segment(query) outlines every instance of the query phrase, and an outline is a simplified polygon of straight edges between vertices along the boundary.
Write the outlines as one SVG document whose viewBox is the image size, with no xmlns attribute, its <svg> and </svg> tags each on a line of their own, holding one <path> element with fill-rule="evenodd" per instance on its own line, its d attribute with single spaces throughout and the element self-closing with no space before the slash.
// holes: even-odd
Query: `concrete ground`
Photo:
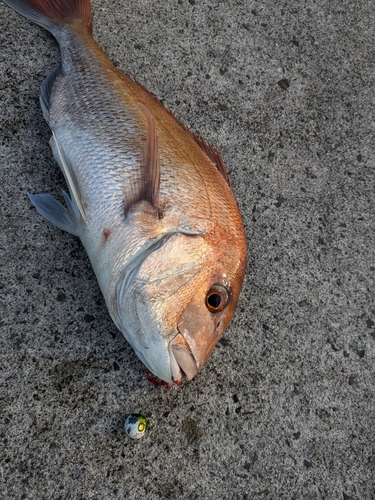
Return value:
<svg viewBox="0 0 375 500">
<path fill-rule="evenodd" d="M 373 1 L 199 0 L 93 0 L 94 36 L 115 64 L 156 94 L 179 118 L 221 150 L 245 222 L 249 251 L 247 275 L 235 318 L 204 369 L 194 380 L 170 391 L 147 382 L 144 368 L 109 317 L 88 259 L 79 241 L 43 220 L 28 201 L 27 193 L 58 193 L 64 182 L 47 145 L 50 135 L 39 106 L 39 85 L 58 60 L 58 47 L 52 36 L 0 3 L 1 315 L 1 499 L 265 499 L 354 500 L 375 499 L 375 236 L 374 41 L 375 7 Z M 123 432 L 125 416 L 138 411 L 151 421 L 144 439 L 134 443 Z"/>
</svg>

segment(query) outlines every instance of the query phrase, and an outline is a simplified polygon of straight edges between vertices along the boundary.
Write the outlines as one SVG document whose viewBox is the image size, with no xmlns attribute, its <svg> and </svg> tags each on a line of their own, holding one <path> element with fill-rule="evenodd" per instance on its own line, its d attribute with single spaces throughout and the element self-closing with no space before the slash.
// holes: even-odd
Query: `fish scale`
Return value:
<svg viewBox="0 0 375 500">
<path fill-rule="evenodd" d="M 127 176 L 136 176 L 139 168 L 139 152 L 142 146 L 141 131 L 128 111 L 121 103 L 116 91 L 106 83 L 110 77 L 103 75 L 96 64 L 96 59 L 88 46 L 69 33 L 61 38 L 63 75 L 58 76 L 53 88 L 49 117 L 49 125 L 56 133 L 59 140 L 68 146 L 75 165 L 76 174 L 82 186 L 82 193 L 90 207 L 98 207 L 98 216 L 105 211 L 108 201 L 115 202 L 115 206 L 108 208 L 118 214 L 123 205 L 122 187 L 126 185 Z M 111 71 L 112 80 L 115 76 L 115 71 Z"/>
<path fill-rule="evenodd" d="M 79 237 L 88 254 L 112 319 L 149 370 L 167 383 L 180 383 L 182 377 L 191 379 L 201 370 L 233 316 L 240 293 L 246 266 L 246 239 L 240 214 L 220 155 L 206 140 L 197 137 L 181 123 L 148 91 L 114 67 L 92 37 L 90 0 L 5 0 L 9 5 L 26 17 L 49 30 L 59 42 L 62 61 L 41 86 L 41 103 L 44 116 L 52 131 L 51 148 L 68 184 L 69 194 L 63 192 L 66 208 L 47 194 L 28 195 L 38 212 L 58 227 Z"/>
</svg>

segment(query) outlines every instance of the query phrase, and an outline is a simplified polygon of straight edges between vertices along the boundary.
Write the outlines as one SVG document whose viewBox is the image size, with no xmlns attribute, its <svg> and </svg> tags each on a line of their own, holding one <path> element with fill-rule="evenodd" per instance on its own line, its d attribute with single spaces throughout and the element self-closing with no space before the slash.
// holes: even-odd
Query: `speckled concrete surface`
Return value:
<svg viewBox="0 0 375 500">
<path fill-rule="evenodd" d="M 93 0 L 95 37 L 116 64 L 158 96 L 181 119 L 221 150 L 244 218 L 249 246 L 248 272 L 236 317 L 203 371 L 194 380 L 170 391 L 153 386 L 145 379 L 145 369 L 110 320 L 88 259 L 78 240 L 46 223 L 29 204 L 27 192 L 58 194 L 64 182 L 47 145 L 50 134 L 39 107 L 39 85 L 58 60 L 58 46 L 50 35 L 0 3 L 1 319 L 1 498 L 23 499 L 323 499 L 358 500 L 375 498 L 375 238 L 374 41 L 375 7 L 371 0 L 333 2 L 329 0 L 286 1 L 136 0 Z M 123 421 L 129 412 L 142 412 L 150 421 L 149 433 L 137 443 L 123 433 Z"/>
</svg>

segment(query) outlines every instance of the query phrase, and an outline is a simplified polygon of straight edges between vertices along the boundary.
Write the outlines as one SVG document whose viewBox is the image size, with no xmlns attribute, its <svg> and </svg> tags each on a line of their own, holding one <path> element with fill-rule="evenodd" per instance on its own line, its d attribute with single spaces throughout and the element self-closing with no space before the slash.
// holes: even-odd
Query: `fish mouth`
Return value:
<svg viewBox="0 0 375 500">
<path fill-rule="evenodd" d="M 197 374 L 198 370 L 197 364 L 195 359 L 189 346 L 181 334 L 179 333 L 174 339 L 169 342 L 168 348 L 170 356 L 172 379 L 174 383 L 179 383 L 182 377 L 190 380 Z"/>
</svg>

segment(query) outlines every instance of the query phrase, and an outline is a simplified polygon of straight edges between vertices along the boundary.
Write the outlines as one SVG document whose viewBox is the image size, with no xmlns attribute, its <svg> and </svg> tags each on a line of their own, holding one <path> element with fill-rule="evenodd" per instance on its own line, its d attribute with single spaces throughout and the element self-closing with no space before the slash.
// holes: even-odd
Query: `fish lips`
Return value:
<svg viewBox="0 0 375 500">
<path fill-rule="evenodd" d="M 205 364 L 220 337 L 220 333 L 225 325 L 225 317 L 221 316 L 209 315 L 199 307 L 195 307 L 193 303 L 187 307 L 180 317 L 177 328 L 178 334 L 168 343 L 168 348 L 170 360 L 172 379 L 175 383 L 180 381 L 182 377 L 191 380 Z M 193 333 L 197 324 L 200 325 L 198 333 Z"/>
<path fill-rule="evenodd" d="M 189 346 L 182 335 L 179 332 L 176 337 L 169 342 L 168 348 L 170 356 L 171 370 L 173 382 L 179 383 L 182 377 L 187 378 L 185 379 L 190 380 L 198 373 L 198 367 L 195 359 Z"/>
</svg>

